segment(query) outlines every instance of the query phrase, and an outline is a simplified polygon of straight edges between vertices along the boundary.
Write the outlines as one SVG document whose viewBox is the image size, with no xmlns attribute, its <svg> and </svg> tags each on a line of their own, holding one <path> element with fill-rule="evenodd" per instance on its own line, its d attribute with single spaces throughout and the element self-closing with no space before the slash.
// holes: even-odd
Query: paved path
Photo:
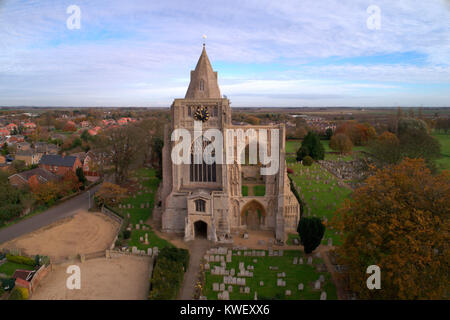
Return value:
<svg viewBox="0 0 450 320">
<path fill-rule="evenodd" d="M 197 283 L 200 270 L 200 266 L 201 260 L 205 254 L 208 249 L 213 245 L 213 242 L 209 241 L 205 239 L 198 239 L 192 241 L 188 243 L 189 248 L 190 256 L 189 266 L 187 271 L 184 276 L 184 280 L 180 292 L 179 300 L 193 300 L 195 291 L 195 284 Z"/>
<path fill-rule="evenodd" d="M 72 216 L 81 209 L 89 210 L 89 192 L 91 196 L 97 191 L 101 184 L 89 190 L 46 211 L 26 219 L 8 227 L 0 229 L 0 244 L 20 236 L 35 231 L 60 219 Z"/>
</svg>

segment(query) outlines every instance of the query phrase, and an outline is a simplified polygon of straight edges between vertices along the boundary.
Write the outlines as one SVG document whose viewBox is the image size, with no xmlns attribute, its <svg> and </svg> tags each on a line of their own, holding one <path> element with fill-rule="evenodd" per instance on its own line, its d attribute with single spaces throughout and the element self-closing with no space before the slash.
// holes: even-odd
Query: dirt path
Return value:
<svg viewBox="0 0 450 320">
<path fill-rule="evenodd" d="M 179 298 L 181 300 L 192 300 L 194 297 L 195 289 L 195 285 L 198 279 L 200 271 L 200 266 L 201 260 L 204 255 L 209 248 L 214 244 L 207 240 L 202 240 L 198 239 L 190 242 L 188 242 L 188 248 L 190 253 L 190 257 L 189 266 L 187 271 L 184 276 L 184 280 L 180 291 Z"/>
</svg>

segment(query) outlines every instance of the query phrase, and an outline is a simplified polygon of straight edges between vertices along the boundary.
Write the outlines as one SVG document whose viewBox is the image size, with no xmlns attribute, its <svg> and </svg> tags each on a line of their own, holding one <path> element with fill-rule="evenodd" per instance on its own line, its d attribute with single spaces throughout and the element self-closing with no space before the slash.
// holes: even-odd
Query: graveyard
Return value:
<svg viewBox="0 0 450 320">
<path fill-rule="evenodd" d="M 201 299 L 214 300 L 218 299 L 225 300 L 251 300 L 255 299 L 262 300 L 332 300 L 337 299 L 336 289 L 320 255 L 305 255 L 301 250 L 255 250 L 243 248 L 213 248 L 208 251 L 203 260 L 204 280 Z"/>
<path fill-rule="evenodd" d="M 115 209 L 121 212 L 129 224 L 126 229 L 132 233 L 127 243 L 129 248 L 135 247 L 139 250 L 147 250 L 156 247 L 160 248 L 173 246 L 170 242 L 157 236 L 148 223 L 151 216 L 154 205 L 155 194 L 160 180 L 155 175 L 155 169 L 140 168 L 134 175 L 135 184 L 133 185 L 134 191 L 132 195 L 122 201 Z"/>
<path fill-rule="evenodd" d="M 294 173 L 290 175 L 294 182 L 301 198 L 306 205 L 304 209 L 304 216 L 315 216 L 321 218 L 326 223 L 332 220 L 334 212 L 351 193 L 351 190 L 325 169 L 315 162 L 310 166 L 304 166 L 300 162 L 296 163 L 289 163 L 288 167 L 292 169 Z M 333 244 L 338 246 L 341 242 L 340 235 L 336 232 L 327 227 L 322 243 L 327 245 L 330 237 Z M 291 240 L 298 235 L 289 235 Z"/>
</svg>

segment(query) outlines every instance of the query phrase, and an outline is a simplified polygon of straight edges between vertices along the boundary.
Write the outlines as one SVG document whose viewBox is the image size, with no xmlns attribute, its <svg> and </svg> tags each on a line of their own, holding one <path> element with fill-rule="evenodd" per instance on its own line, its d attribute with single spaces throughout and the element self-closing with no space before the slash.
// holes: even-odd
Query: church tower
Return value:
<svg viewBox="0 0 450 320">
<path fill-rule="evenodd" d="M 165 128 L 163 155 L 163 182 L 157 194 L 162 205 L 154 211 L 153 218 L 161 222 L 162 231 L 182 234 L 187 241 L 200 237 L 213 241 L 229 243 L 233 237 L 248 230 L 272 230 L 276 239 L 281 243 L 285 241 L 287 232 L 295 232 L 300 218 L 300 206 L 291 190 L 286 170 L 285 153 L 285 131 L 284 124 L 272 125 L 233 125 L 231 121 L 231 110 L 229 100 L 221 96 L 218 81 L 218 74 L 213 69 L 204 44 L 195 69 L 190 72 L 190 82 L 184 98 L 175 99 L 171 106 L 171 122 Z M 228 129 L 233 133 L 265 132 L 271 136 L 270 140 L 261 143 L 257 148 L 266 147 L 279 163 L 279 170 L 270 175 L 260 175 L 262 163 L 241 163 L 237 161 L 238 151 L 234 141 L 238 139 L 237 135 L 228 141 L 225 133 Z M 231 163 L 208 163 L 195 151 L 205 151 L 212 142 L 205 133 L 210 128 L 223 134 L 223 161 L 230 155 L 232 159 Z M 171 140 L 172 134 L 177 128 L 189 133 L 190 147 L 187 155 L 191 162 L 178 164 L 172 161 L 171 154 L 177 142 Z M 248 137 L 244 139 L 245 151 L 249 146 L 250 141 Z M 278 149 L 272 151 L 270 145 L 279 145 Z"/>
</svg>

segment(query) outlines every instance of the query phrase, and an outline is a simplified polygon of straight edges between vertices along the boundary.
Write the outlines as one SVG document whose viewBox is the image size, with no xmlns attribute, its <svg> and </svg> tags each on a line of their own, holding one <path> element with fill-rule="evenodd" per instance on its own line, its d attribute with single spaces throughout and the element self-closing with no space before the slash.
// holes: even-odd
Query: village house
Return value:
<svg viewBox="0 0 450 320">
<path fill-rule="evenodd" d="M 8 131 L 6 128 L 0 128 L 0 137 L 5 137 L 10 135 L 9 129 Z"/>
<path fill-rule="evenodd" d="M 23 141 L 23 142 L 16 143 L 17 152 L 18 151 L 23 151 L 30 150 L 31 146 L 31 144 L 27 142 Z"/>
<path fill-rule="evenodd" d="M 7 131 L 8 129 L 10 133 L 11 132 L 15 129 L 16 130 L 18 130 L 18 126 L 16 124 L 12 123 L 11 123 L 6 126 Z"/>
<path fill-rule="evenodd" d="M 20 160 L 24 161 L 27 166 L 31 165 L 38 164 L 42 156 L 43 155 L 38 153 L 34 150 L 32 149 L 28 149 L 26 150 L 19 150 L 17 151 L 15 156 L 15 160 Z"/>
<path fill-rule="evenodd" d="M 47 170 L 51 172 L 60 176 L 63 176 L 67 171 L 71 171 L 75 172 L 77 168 L 82 167 L 82 164 L 79 158 L 74 156 L 58 155 L 43 155 L 39 163 L 39 167 Z"/>
<path fill-rule="evenodd" d="M 52 181 L 56 181 L 60 179 L 58 176 L 44 169 L 40 168 L 36 168 L 34 169 L 25 171 L 12 175 L 8 178 L 11 184 L 12 185 L 18 187 L 28 186 L 31 181 L 36 181 L 39 183 L 44 183 Z"/>
<path fill-rule="evenodd" d="M 51 154 L 55 155 L 58 154 L 59 150 L 59 148 L 58 146 L 54 144 L 50 144 L 45 142 L 36 142 L 34 145 L 34 150 L 42 155 L 47 154 Z"/>
<path fill-rule="evenodd" d="M 24 128 L 33 130 L 37 128 L 35 127 L 37 127 L 35 123 L 31 122 L 28 122 L 23 124 Z"/>
</svg>

